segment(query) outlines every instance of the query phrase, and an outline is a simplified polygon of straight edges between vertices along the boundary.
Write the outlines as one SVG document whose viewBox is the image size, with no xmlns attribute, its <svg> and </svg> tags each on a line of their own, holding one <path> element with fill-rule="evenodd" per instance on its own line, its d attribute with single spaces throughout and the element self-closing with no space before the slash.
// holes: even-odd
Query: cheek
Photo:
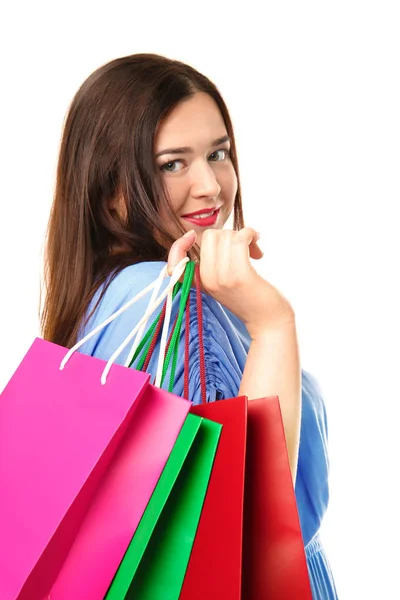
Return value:
<svg viewBox="0 0 400 600">
<path fill-rule="evenodd" d="M 188 196 L 189 191 L 188 186 L 184 179 L 185 178 L 180 179 L 176 178 L 175 180 L 171 180 L 166 184 L 166 188 L 169 199 L 174 212 L 179 212 L 180 208 L 184 205 Z"/>
</svg>

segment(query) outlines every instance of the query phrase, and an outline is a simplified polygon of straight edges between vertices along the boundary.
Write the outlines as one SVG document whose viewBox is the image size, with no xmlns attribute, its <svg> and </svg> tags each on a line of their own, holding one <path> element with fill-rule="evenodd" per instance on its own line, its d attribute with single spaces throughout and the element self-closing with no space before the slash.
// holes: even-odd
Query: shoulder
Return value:
<svg viewBox="0 0 400 600">
<path fill-rule="evenodd" d="M 143 262 L 126 267 L 103 284 L 98 290 L 87 310 L 85 321 L 77 338 L 81 339 L 95 329 L 156 280 L 166 263 L 162 262 Z M 138 300 L 81 346 L 81 352 L 107 360 L 112 353 L 129 333 L 144 314 L 150 298 L 150 292 Z M 168 277 L 162 282 L 161 291 L 168 283 Z"/>
<path fill-rule="evenodd" d="M 110 278 L 99 290 L 97 296 L 102 293 L 105 287 L 104 295 L 102 302 L 106 304 L 118 303 L 120 299 L 133 294 L 138 293 L 144 289 L 154 281 L 159 275 L 167 263 L 158 261 L 159 262 L 142 262 L 124 268 L 116 275 Z"/>
<path fill-rule="evenodd" d="M 92 313 L 93 307 L 97 305 L 95 312 L 97 321 L 99 316 L 104 315 L 105 318 L 117 310 L 151 284 L 160 274 L 166 263 L 162 262 L 142 262 L 124 268 L 116 275 L 111 277 L 99 288 L 88 309 L 88 314 Z M 99 297 L 101 297 L 101 300 L 98 304 Z M 166 285 L 167 281 L 163 283 Z"/>
</svg>

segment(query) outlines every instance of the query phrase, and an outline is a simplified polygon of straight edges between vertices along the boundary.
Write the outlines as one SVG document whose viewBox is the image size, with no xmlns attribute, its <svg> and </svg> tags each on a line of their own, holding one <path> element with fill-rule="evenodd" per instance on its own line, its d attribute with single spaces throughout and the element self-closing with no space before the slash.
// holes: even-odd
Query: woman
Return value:
<svg viewBox="0 0 400 600">
<path fill-rule="evenodd" d="M 259 276 L 249 260 L 261 258 L 258 233 L 244 225 L 235 139 L 229 113 L 215 85 L 188 65 L 159 56 L 141 54 L 117 59 L 96 70 L 82 85 L 71 104 L 65 124 L 59 158 L 55 196 L 49 225 L 47 249 L 47 296 L 42 317 L 43 338 L 70 347 L 155 279 L 168 260 L 169 272 L 188 253 L 199 262 L 203 289 L 204 335 L 208 401 L 242 395 L 252 398 L 279 395 L 291 470 L 294 482 L 313 593 L 316 599 L 337 598 L 331 572 L 319 540 L 318 531 L 328 500 L 325 408 L 316 380 L 300 368 L 294 310 L 276 288 Z M 86 353 L 107 360 L 142 316 L 148 299 L 142 299 L 81 348 Z M 200 403 L 198 331 L 193 317 L 190 354 L 192 362 L 190 377 L 191 401 Z M 178 362 L 174 392 L 183 395 L 183 357 Z M 222 228 L 233 214 L 233 230 Z M 156 363 L 153 357 L 148 370 L 155 375 Z M 130 348 L 118 358 L 122 365 Z"/>
</svg>

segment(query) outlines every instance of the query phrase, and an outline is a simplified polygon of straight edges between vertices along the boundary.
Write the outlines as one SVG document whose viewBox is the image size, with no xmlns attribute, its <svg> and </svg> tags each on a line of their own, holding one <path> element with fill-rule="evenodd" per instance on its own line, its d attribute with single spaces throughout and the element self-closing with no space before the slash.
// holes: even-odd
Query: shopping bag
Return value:
<svg viewBox="0 0 400 600">
<path fill-rule="evenodd" d="M 289 463 L 278 396 L 248 401 L 248 435 L 247 439 L 244 520 L 243 569 L 243 600 L 252 600 L 256 598 L 279 598 L 279 600 L 312 600 L 310 585 L 302 535 Z"/>
<path fill-rule="evenodd" d="M 51 600 L 67 600 L 71 598 L 89 600 L 96 600 L 104 597 L 152 495 L 189 409 L 187 401 L 149 385 L 132 421 L 107 471 L 100 484 L 62 567 L 59 572 L 51 590 Z"/>
<path fill-rule="evenodd" d="M 196 532 L 221 430 L 220 425 L 193 415 L 188 415 L 181 432 L 138 528 L 107 595 L 106 600 L 119 600 L 125 598 L 139 598 L 143 600 L 173 600 L 178 599 Z M 190 434 L 190 447 L 184 442 L 188 429 Z"/>
<path fill-rule="evenodd" d="M 60 372 L 60 364 L 66 352 L 65 348 L 36 338 L 0 397 L 0 599 L 5 600 L 40 598 L 48 592 L 69 550 L 94 494 L 135 412 L 148 383 L 148 376 L 142 373 L 115 366 L 105 386 L 100 384 L 103 362 L 77 353 L 64 370 Z"/>
<path fill-rule="evenodd" d="M 201 420 L 190 415 L 185 421 L 156 487 L 132 540 L 107 593 L 106 600 L 113 600 L 125 598 L 139 564 L 159 519 L 162 511 L 185 461 L 199 429 Z"/>
<path fill-rule="evenodd" d="M 239 397 L 223 401 L 195 406 L 191 407 L 191 413 L 205 417 L 222 424 L 222 431 L 206 496 L 195 540 L 179 600 L 215 599 L 228 598 L 230 600 L 240 600 L 242 583 L 243 514 L 247 421 L 247 398 Z"/>
<path fill-rule="evenodd" d="M 303 542 L 287 452 L 278 397 L 263 398 L 249 401 L 243 397 L 192 407 L 191 412 L 222 423 L 223 429 L 196 537 L 185 578 L 180 600 L 217 600 L 224 597 L 234 600 L 252 600 L 256 598 L 269 598 L 283 600 L 312 600 Z M 233 415 L 241 402 L 241 414 Z M 240 426 L 244 429 L 246 436 L 240 435 Z"/>
<path fill-rule="evenodd" d="M 106 474 L 147 391 L 166 402 L 165 392 L 149 388 L 149 376 L 117 365 L 110 371 L 115 355 L 107 362 L 75 352 L 76 346 L 69 350 L 37 338 L 2 394 L 0 404 L 0 597 L 5 600 L 47 598 L 51 587 L 69 553 L 75 544 L 77 535 Z M 165 411 L 161 410 L 163 427 L 168 427 L 168 435 L 153 440 L 154 452 L 149 454 L 149 468 L 143 474 L 146 487 L 136 486 L 134 502 L 140 499 L 143 512 L 160 475 L 190 406 L 187 401 L 175 397 L 173 424 L 165 420 Z M 114 559 L 118 566 L 134 530 L 121 541 L 118 529 L 114 538 Z M 108 525 L 101 521 L 95 535 L 90 540 L 91 565 L 99 564 L 97 549 L 102 530 Z M 108 578 L 98 574 L 106 591 L 116 569 Z M 123 310 L 158 283 L 155 282 L 125 306 Z M 63 597 L 90 598 L 80 593 Z M 109 318 L 108 322 L 120 314 L 121 310 Z M 136 521 L 141 517 L 140 511 L 136 511 Z M 69 581 L 76 575 L 69 573 Z"/>
</svg>

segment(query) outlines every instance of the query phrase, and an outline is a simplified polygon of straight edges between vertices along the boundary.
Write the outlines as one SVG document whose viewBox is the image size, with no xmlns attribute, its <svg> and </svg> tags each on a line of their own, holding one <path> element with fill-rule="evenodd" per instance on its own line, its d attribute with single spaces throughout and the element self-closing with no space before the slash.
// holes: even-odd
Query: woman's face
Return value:
<svg viewBox="0 0 400 600">
<path fill-rule="evenodd" d="M 201 245 L 202 234 L 207 228 L 222 229 L 232 211 L 237 190 L 237 178 L 230 157 L 230 142 L 222 116 L 215 101 L 206 93 L 198 92 L 189 99 L 180 103 L 160 127 L 155 140 L 155 149 L 156 161 L 168 192 L 173 210 L 185 230 L 194 229 L 197 235 L 197 244 Z M 173 222 L 165 210 L 166 223 L 170 222 L 173 230 Z"/>
</svg>

